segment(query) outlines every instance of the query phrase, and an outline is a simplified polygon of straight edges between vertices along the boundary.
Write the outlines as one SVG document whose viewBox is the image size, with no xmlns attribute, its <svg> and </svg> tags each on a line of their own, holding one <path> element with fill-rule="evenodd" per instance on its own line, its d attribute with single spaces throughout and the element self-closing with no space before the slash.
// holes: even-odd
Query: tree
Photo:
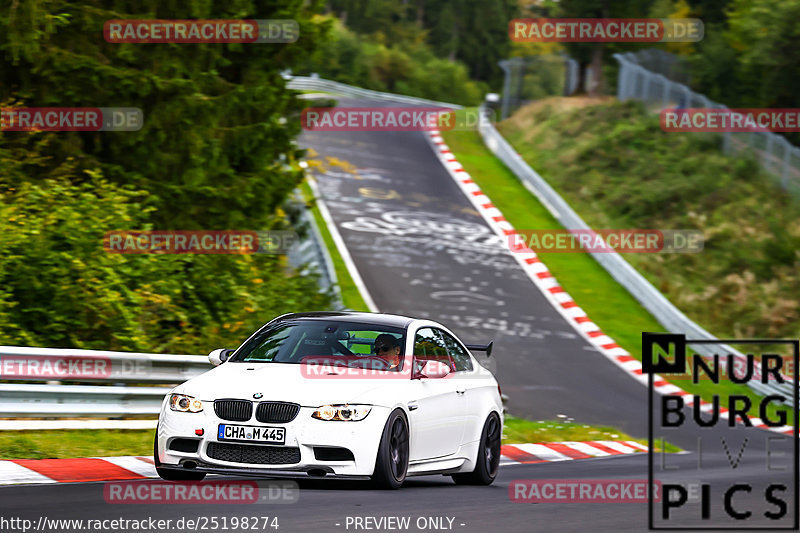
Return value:
<svg viewBox="0 0 800 533">
<path fill-rule="evenodd" d="M 488 2 L 484 0 L 420 0 L 412 1 L 382 0 L 331 0 L 329 4 L 332 13 L 340 18 L 351 30 L 368 37 L 373 41 L 387 46 L 404 48 L 413 47 L 423 42 L 431 46 L 437 57 L 464 63 L 471 78 L 487 82 L 498 88 L 503 79 L 497 62 L 509 56 L 511 45 L 507 30 L 509 21 L 517 16 L 519 9 L 516 0 L 499 0 Z"/>
<path fill-rule="evenodd" d="M 156 208 L 151 217 L 160 225 L 169 224 L 182 229 L 257 226 L 268 223 L 275 209 L 302 177 L 284 164 L 300 155 L 292 141 L 301 129 L 296 116 L 304 104 L 288 91 L 279 72 L 298 64 L 324 42 L 329 23 L 311 20 L 320 3 L 291 0 L 216 2 L 173 0 L 93 0 L 82 2 L 31 0 L 24 2 L 4 0 L 0 24 L 0 101 L 15 99 L 29 106 L 141 107 L 145 125 L 139 132 L 113 133 L 60 133 L 51 145 L 53 160 L 72 156 L 84 168 L 99 168 L 111 182 L 134 185 L 150 192 L 147 204 Z M 300 40 L 290 44 L 117 44 L 104 42 L 102 31 L 105 20 L 123 18 L 162 18 L 234 19 L 294 18 L 300 25 Z"/>
<path fill-rule="evenodd" d="M 800 100 L 797 89 L 797 84 L 800 79 L 800 26 L 797 21 L 800 16 L 800 0 L 734 0 L 729 15 L 729 43 L 733 49 L 739 51 L 740 69 L 740 80 L 756 83 L 752 101 L 762 106 L 782 108 L 797 107 Z"/>
<path fill-rule="evenodd" d="M 643 0 L 562 0 L 557 11 L 557 16 L 561 18 L 642 18 L 647 15 L 647 5 L 650 3 Z M 566 43 L 566 48 L 570 56 L 579 62 L 580 68 L 580 77 L 579 88 L 585 85 L 584 75 L 586 71 L 586 67 L 590 66 L 593 74 L 593 82 L 587 92 L 592 96 L 604 93 L 605 81 L 603 73 L 603 65 L 609 61 L 612 53 L 629 49 L 629 45 L 618 43 Z"/>
</svg>

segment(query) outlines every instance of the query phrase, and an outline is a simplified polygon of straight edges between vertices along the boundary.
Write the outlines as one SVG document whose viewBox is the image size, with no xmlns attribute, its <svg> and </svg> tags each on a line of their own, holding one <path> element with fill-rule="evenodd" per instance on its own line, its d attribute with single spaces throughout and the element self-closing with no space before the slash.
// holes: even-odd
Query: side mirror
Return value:
<svg viewBox="0 0 800 533">
<path fill-rule="evenodd" d="M 235 350 L 229 349 L 217 349 L 209 353 L 208 358 L 210 363 L 214 366 L 218 366 L 226 361 L 230 355 Z"/>
<path fill-rule="evenodd" d="M 444 378 L 450 374 L 450 367 L 442 362 L 429 360 L 423 362 L 422 366 L 416 371 L 412 379 L 426 378 L 435 379 L 439 379 Z"/>
</svg>

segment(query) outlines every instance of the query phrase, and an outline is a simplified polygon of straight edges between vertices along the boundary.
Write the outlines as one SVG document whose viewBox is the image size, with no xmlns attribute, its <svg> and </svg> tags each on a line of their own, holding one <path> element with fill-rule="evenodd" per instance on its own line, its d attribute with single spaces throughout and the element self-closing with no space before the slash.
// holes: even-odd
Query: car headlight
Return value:
<svg viewBox="0 0 800 533">
<path fill-rule="evenodd" d="M 371 412 L 371 406 L 365 405 L 352 405 L 344 404 L 342 405 L 325 405 L 320 407 L 312 413 L 312 417 L 317 419 L 329 421 L 359 421 L 364 419 Z"/>
<path fill-rule="evenodd" d="M 170 408 L 171 410 L 181 412 L 188 412 L 195 413 L 203 411 L 203 405 L 202 401 L 190 396 L 181 394 L 171 394 L 169 402 Z"/>
</svg>

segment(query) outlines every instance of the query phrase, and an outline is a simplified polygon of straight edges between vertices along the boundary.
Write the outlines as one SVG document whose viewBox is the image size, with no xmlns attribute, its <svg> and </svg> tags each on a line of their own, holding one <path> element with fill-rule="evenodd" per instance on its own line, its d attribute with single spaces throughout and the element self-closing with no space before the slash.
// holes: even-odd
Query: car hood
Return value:
<svg viewBox="0 0 800 533">
<path fill-rule="evenodd" d="M 176 387 L 173 392 L 191 395 L 206 402 L 226 398 L 253 399 L 255 394 L 264 395 L 258 400 L 265 401 L 282 401 L 296 403 L 306 407 L 317 407 L 324 404 L 361 402 L 377 405 L 386 405 L 392 396 L 391 391 L 401 386 L 402 378 L 380 379 L 359 377 L 355 378 L 344 375 L 317 375 L 308 371 L 308 365 L 276 363 L 225 363 Z"/>
</svg>

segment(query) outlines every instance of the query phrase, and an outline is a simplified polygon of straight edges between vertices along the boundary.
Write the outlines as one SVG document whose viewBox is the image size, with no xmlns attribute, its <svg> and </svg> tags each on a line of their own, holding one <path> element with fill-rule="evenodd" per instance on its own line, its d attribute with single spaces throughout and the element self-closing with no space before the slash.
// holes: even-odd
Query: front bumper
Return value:
<svg viewBox="0 0 800 533">
<path fill-rule="evenodd" d="M 369 415 L 363 420 L 357 422 L 329 421 L 318 420 L 311 417 L 316 407 L 302 407 L 294 420 L 284 424 L 275 423 L 267 424 L 252 419 L 246 422 L 233 422 L 221 419 L 215 414 L 212 402 L 205 402 L 205 409 L 199 413 L 187 413 L 171 411 L 165 404 L 159 418 L 157 438 L 157 455 L 162 468 L 184 469 L 187 462 L 198 472 L 279 477 L 320 477 L 323 472 L 326 476 L 337 477 L 364 478 L 373 474 L 380 438 L 390 411 L 388 408 L 373 406 Z M 218 424 L 229 424 L 268 427 L 282 427 L 286 429 L 285 445 L 267 445 L 272 448 L 298 448 L 300 461 L 282 464 L 241 463 L 222 460 L 210 456 L 208 448 L 211 443 L 234 444 L 244 446 L 268 446 L 245 442 L 218 439 Z M 314 447 L 327 448 L 344 448 L 352 452 L 353 460 L 334 461 L 316 459 Z M 176 439 L 190 439 L 198 442 L 197 452 L 185 452 L 169 449 L 170 445 Z M 195 433 L 202 429 L 202 437 Z"/>
<path fill-rule="evenodd" d="M 325 477 L 353 480 L 369 480 L 371 475 L 356 475 L 336 473 L 332 467 L 307 466 L 297 470 L 273 468 L 259 468 L 248 464 L 246 469 L 241 466 L 233 467 L 223 467 L 212 465 L 200 464 L 190 469 L 182 465 L 162 465 L 160 468 L 183 471 L 191 471 L 215 474 L 228 475 L 260 477 L 283 478 L 302 478 L 315 479 Z"/>
</svg>

